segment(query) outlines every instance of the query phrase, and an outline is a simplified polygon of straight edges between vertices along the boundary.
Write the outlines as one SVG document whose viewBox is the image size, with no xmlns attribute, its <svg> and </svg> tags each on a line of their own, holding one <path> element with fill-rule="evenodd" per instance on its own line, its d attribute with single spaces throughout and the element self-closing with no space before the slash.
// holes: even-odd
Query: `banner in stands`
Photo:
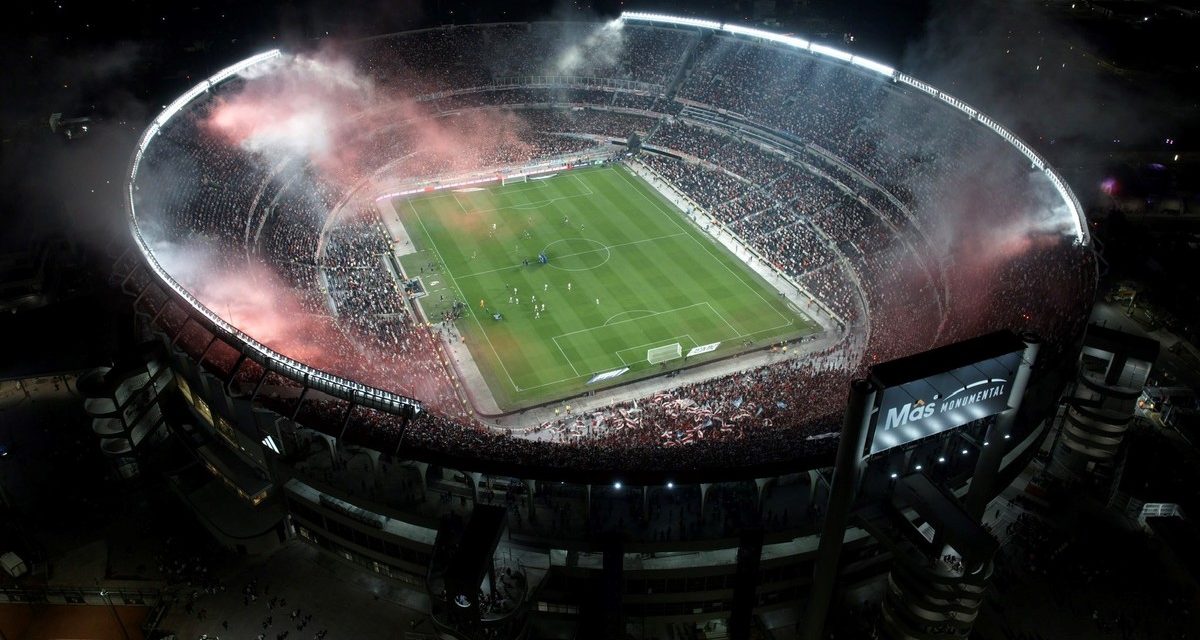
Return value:
<svg viewBox="0 0 1200 640">
<path fill-rule="evenodd" d="M 715 351 L 721 343 L 717 342 L 712 344 L 701 345 L 693 348 L 688 351 L 685 357 L 691 357 Z"/>
<path fill-rule="evenodd" d="M 624 367 L 619 369 L 596 374 L 591 377 L 587 383 L 590 384 L 601 382 L 615 378 L 629 371 L 629 367 Z"/>
<path fill-rule="evenodd" d="M 880 365 L 872 369 L 872 379 L 879 388 L 865 454 L 870 455 L 964 425 L 969 422 L 997 414 L 1007 409 L 1013 379 L 1020 364 L 1024 343 L 1009 332 L 1002 332 Z M 960 362 L 984 356 L 967 364 Z"/>
</svg>

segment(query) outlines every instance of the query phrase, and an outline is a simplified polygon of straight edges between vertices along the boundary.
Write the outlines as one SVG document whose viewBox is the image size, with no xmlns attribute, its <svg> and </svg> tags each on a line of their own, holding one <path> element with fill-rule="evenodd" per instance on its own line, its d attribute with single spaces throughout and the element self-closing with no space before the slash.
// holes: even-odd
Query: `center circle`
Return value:
<svg viewBox="0 0 1200 640">
<path fill-rule="evenodd" d="M 596 268 L 606 263 L 611 257 L 611 249 L 599 241 L 583 238 L 564 238 L 547 244 L 543 251 L 548 259 L 548 265 L 555 268 L 568 271 L 583 271 Z"/>
</svg>

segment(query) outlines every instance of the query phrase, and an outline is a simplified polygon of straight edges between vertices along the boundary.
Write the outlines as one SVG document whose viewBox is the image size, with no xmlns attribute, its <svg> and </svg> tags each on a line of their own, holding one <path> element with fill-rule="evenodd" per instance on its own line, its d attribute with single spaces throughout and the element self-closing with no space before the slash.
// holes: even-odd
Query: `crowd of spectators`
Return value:
<svg viewBox="0 0 1200 640">
<path fill-rule="evenodd" d="M 356 56 L 361 68 L 383 86 L 401 86 L 416 94 L 434 93 L 467 87 L 485 86 L 506 78 L 540 76 L 581 77 L 632 81 L 662 86 L 670 82 L 681 64 L 685 53 L 697 37 L 697 32 L 628 25 L 540 22 L 491 25 L 449 26 L 370 39 L 359 44 Z"/>
<path fill-rule="evenodd" d="M 325 317 L 337 330 L 333 373 L 421 399 L 432 408 L 414 420 L 359 408 L 304 408 L 383 445 L 452 453 L 467 451 L 501 461 L 594 468 L 723 466 L 828 454 L 834 441 L 816 437 L 834 430 L 847 379 L 871 364 L 1001 328 L 1028 328 L 1051 338 L 1077 330 L 1091 290 L 1091 256 L 1056 237 L 1018 238 L 999 248 L 965 246 L 947 254 L 927 233 L 980 201 L 1004 223 L 1039 208 L 1038 197 L 1008 182 L 963 186 L 964 171 L 979 171 L 978 156 L 996 157 L 985 168 L 1003 176 L 1031 179 L 1013 168 L 1026 162 L 998 137 L 942 105 L 913 95 L 885 80 L 796 51 L 723 35 L 700 39 L 695 31 L 626 26 L 609 34 L 593 26 L 547 23 L 438 28 L 365 41 L 358 45 L 358 65 L 382 87 L 401 87 L 410 95 L 457 91 L 428 99 L 425 115 L 477 142 L 450 156 L 413 143 L 420 118 L 353 132 L 354 160 L 325 172 L 299 159 L 268 163 L 204 130 L 205 101 L 172 120 L 147 150 L 134 186 L 142 228 L 185 247 L 205 249 L 233 268 L 249 259 L 277 270 L 309 315 Z M 644 134 L 647 145 L 682 157 L 645 153 L 639 159 L 710 218 L 717 234 L 731 233 L 822 301 L 848 329 L 847 338 L 866 341 L 861 351 L 836 347 L 803 360 L 782 357 L 778 363 L 543 424 L 530 439 L 491 428 L 467 413 L 448 370 L 436 330 L 419 320 L 406 300 L 402 273 L 389 261 L 389 236 L 369 207 L 359 207 L 332 226 L 325 219 L 380 167 L 415 180 L 585 151 L 597 143 L 572 134 L 623 137 Z M 684 118 L 667 93 L 539 86 L 495 88 L 496 79 L 537 75 L 579 75 L 667 86 L 679 77 L 679 98 L 744 116 L 799 143 L 788 148 L 767 148 L 734 127 L 702 126 Z M 181 341 L 189 349 L 205 338 L 173 314 L 163 314 L 163 324 L 194 333 Z M 503 113 L 503 118 L 445 120 L 461 110 Z M 233 373 L 244 382 L 264 379 L 251 362 Z M 232 352 L 217 349 L 210 358 L 220 368 L 233 369 Z M 490 129 L 498 121 L 512 126 L 501 136 Z M 613 107 L 643 110 L 641 114 L 612 111 Z"/>
<path fill-rule="evenodd" d="M 639 115 L 600 109 L 589 108 L 569 111 L 554 109 L 525 109 L 520 112 L 521 117 L 527 122 L 531 129 L 544 132 L 564 132 L 607 136 L 624 139 L 632 134 L 645 135 L 655 128 L 658 119 Z"/>
</svg>

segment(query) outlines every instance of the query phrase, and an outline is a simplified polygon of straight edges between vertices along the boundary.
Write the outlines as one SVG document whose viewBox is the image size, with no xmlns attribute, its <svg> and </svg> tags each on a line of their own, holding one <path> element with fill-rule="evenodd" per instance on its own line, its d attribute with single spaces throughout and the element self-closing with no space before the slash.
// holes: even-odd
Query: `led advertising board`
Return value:
<svg viewBox="0 0 1200 640">
<path fill-rule="evenodd" d="M 865 454 L 870 455 L 961 426 L 965 424 L 1006 410 L 1014 376 L 1019 367 L 1025 344 L 1010 332 L 998 332 L 924 353 L 872 367 L 871 376 L 878 389 Z"/>
</svg>

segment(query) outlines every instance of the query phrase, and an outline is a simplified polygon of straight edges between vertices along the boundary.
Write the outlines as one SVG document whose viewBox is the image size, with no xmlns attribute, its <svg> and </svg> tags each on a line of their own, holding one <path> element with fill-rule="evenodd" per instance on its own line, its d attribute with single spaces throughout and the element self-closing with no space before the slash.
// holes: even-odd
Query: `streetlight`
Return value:
<svg viewBox="0 0 1200 640">
<path fill-rule="evenodd" d="M 105 601 L 113 615 L 120 629 L 125 640 L 132 640 L 125 626 L 109 596 L 109 592 L 101 587 L 99 594 Z"/>
</svg>

